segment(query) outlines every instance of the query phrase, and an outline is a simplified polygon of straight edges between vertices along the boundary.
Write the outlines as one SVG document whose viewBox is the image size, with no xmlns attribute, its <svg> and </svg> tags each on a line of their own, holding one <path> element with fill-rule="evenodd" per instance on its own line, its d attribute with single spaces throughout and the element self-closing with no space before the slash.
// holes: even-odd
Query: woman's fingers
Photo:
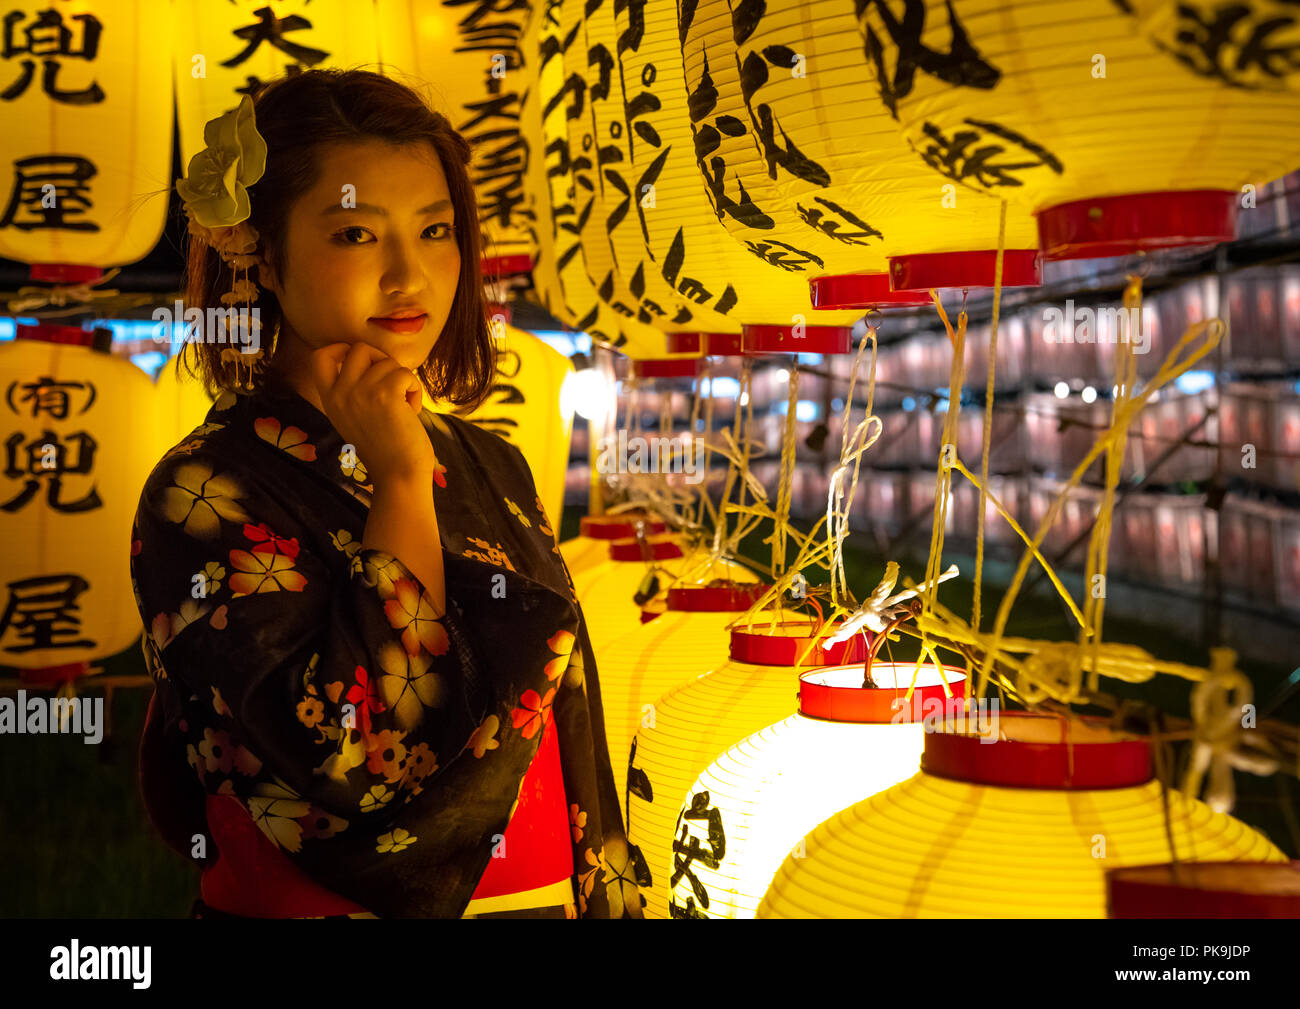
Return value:
<svg viewBox="0 0 1300 1009">
<path fill-rule="evenodd" d="M 318 393 L 322 398 L 329 393 L 337 380 L 342 361 L 351 345 L 345 342 L 339 342 L 319 348 L 312 353 L 310 360 L 311 373 Z"/>
<path fill-rule="evenodd" d="M 376 361 L 390 359 L 383 351 L 363 341 L 358 341 L 350 347 L 339 371 L 335 394 L 346 394 L 360 379 Z"/>
</svg>

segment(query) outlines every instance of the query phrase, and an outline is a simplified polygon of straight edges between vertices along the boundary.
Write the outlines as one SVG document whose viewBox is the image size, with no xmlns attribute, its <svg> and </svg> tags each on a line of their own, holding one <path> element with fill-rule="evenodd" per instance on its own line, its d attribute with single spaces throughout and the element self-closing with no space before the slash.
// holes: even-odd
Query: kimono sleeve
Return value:
<svg viewBox="0 0 1300 1009">
<path fill-rule="evenodd" d="M 167 678 L 212 713 L 214 730 L 227 732 L 235 749 L 228 790 L 244 796 L 268 781 L 323 811 L 353 814 L 390 793 L 426 778 L 417 762 L 394 763 L 391 752 L 458 753 L 477 727 L 491 699 L 490 686 L 477 680 L 473 652 L 453 607 L 439 618 L 421 581 L 394 555 L 355 544 L 346 532 L 330 533 L 334 557 L 312 548 L 288 510 L 238 468 L 225 465 L 218 456 L 197 452 L 164 460 L 146 483 L 135 519 L 139 551 L 131 561 L 141 615 Z M 373 757 L 376 740 L 391 744 L 387 760 Z"/>
</svg>

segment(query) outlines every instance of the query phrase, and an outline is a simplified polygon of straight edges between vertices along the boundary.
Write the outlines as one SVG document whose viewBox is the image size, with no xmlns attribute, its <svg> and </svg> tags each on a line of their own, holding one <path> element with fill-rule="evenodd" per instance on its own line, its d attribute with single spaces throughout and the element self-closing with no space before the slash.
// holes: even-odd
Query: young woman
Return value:
<svg viewBox="0 0 1300 1009">
<path fill-rule="evenodd" d="M 276 333 L 251 391 L 236 389 L 238 364 L 215 343 L 186 344 L 216 402 L 203 424 L 162 457 L 142 491 L 132 546 L 132 573 L 156 689 L 141 750 L 142 787 L 150 814 L 171 845 L 204 868 L 196 916 L 641 917 L 641 904 L 605 740 L 600 695 L 586 628 L 527 465 L 515 447 L 461 419 L 421 408 L 422 392 L 465 408 L 481 401 L 493 375 L 493 356 L 480 280 L 480 242 L 467 143 L 411 89 L 369 71 L 311 71 L 270 83 L 255 96 L 255 128 L 267 144 L 265 172 L 248 190 L 262 332 Z M 190 306 L 213 307 L 232 279 L 203 228 L 192 228 L 187 285 Z"/>
</svg>

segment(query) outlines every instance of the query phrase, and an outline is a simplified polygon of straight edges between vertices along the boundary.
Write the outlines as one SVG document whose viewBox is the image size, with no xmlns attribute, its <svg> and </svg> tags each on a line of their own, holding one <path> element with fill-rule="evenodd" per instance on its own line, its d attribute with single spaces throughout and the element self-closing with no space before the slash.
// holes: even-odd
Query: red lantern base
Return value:
<svg viewBox="0 0 1300 1009">
<path fill-rule="evenodd" d="M 1214 862 L 1148 865 L 1115 869 L 1107 871 L 1108 917 L 1115 919 L 1215 918 L 1300 919 L 1300 865 L 1299 861 L 1288 863 L 1247 862 Z"/>
<path fill-rule="evenodd" d="M 733 661 L 749 664 L 780 666 L 794 666 L 813 639 L 814 626 L 807 623 L 784 622 L 774 625 L 770 623 L 756 624 L 749 628 L 733 628 L 730 637 L 730 656 Z M 866 653 L 865 632 L 837 643 L 827 650 L 821 644 L 833 633 L 833 629 L 808 651 L 802 662 L 803 666 L 829 666 L 865 660 Z"/>
<path fill-rule="evenodd" d="M 749 609 L 760 596 L 770 587 L 766 584 L 719 581 L 708 585 L 672 587 L 667 592 L 667 609 L 672 611 L 689 612 L 742 612 Z"/>
<path fill-rule="evenodd" d="M 670 538 L 647 537 L 643 548 L 642 542 L 635 538 L 610 541 L 609 556 L 611 560 L 622 561 L 665 560 L 678 558 L 685 556 L 679 545 Z"/>
<path fill-rule="evenodd" d="M 971 783 L 1035 789 L 1068 790 L 1112 789 L 1138 786 L 1152 779 L 1151 755 L 1147 741 L 1114 733 L 1101 718 L 1063 718 L 1026 712 L 1001 712 L 992 724 L 996 739 L 976 734 L 948 731 L 927 733 L 921 767 L 924 772 L 940 777 Z"/>
<path fill-rule="evenodd" d="M 925 254 L 890 257 L 890 277 L 893 291 L 951 288 L 993 288 L 996 275 L 996 249 L 962 252 Z M 1004 249 L 1002 287 L 1037 286 L 1041 284 L 1041 260 L 1037 250 Z"/>
<path fill-rule="evenodd" d="M 632 375 L 637 378 L 656 378 L 695 377 L 699 372 L 700 357 L 693 358 L 632 360 Z"/>
<path fill-rule="evenodd" d="M 890 286 L 890 277 L 888 273 L 833 274 L 809 280 L 811 305 L 818 310 L 871 309 L 876 308 L 925 305 L 932 302 L 926 291 L 893 291 Z"/>
<path fill-rule="evenodd" d="M 533 260 L 531 255 L 525 253 L 490 257 L 484 257 L 481 261 L 481 275 L 485 277 L 500 277 L 525 274 L 529 273 L 533 267 Z"/>
<path fill-rule="evenodd" d="M 1048 260 L 1113 257 L 1182 246 L 1215 244 L 1234 240 L 1239 194 L 1233 191 L 1198 190 L 1188 191 L 1139 193 L 1073 201 L 1036 212 L 1040 249 Z"/>
<path fill-rule="evenodd" d="M 745 354 L 781 353 L 786 354 L 812 353 L 819 354 L 846 354 L 852 350 L 852 327 L 820 326 L 804 326 L 800 332 L 795 326 L 745 325 L 743 329 L 742 347 Z"/>
<path fill-rule="evenodd" d="M 660 520 L 649 516 L 643 512 L 624 512 L 612 515 L 584 516 L 580 518 L 580 536 L 595 539 L 610 540 L 634 538 L 636 534 L 636 521 L 641 520 L 644 524 L 644 529 L 647 535 L 659 534 L 666 531 L 666 524 Z"/>
<path fill-rule="evenodd" d="M 913 723 L 925 717 L 927 702 L 934 710 L 934 702 L 943 703 L 947 698 L 964 698 L 965 671 L 955 667 L 943 666 L 944 677 L 930 664 L 923 666 L 917 676 L 916 686 L 909 699 L 907 686 L 894 686 L 895 682 L 908 684 L 912 682 L 914 663 L 875 662 L 872 666 L 872 681 L 891 685 L 868 688 L 862 686 L 864 665 L 848 665 L 801 674 L 799 688 L 799 712 L 806 716 L 840 722 L 870 724 Z M 951 688 L 945 691 L 944 676 Z"/>
</svg>

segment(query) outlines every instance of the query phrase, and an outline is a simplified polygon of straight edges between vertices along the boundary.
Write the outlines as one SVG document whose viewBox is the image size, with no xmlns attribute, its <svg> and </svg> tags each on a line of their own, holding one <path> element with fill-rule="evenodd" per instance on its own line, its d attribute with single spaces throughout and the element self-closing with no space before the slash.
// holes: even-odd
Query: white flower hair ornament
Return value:
<svg viewBox="0 0 1300 1009">
<path fill-rule="evenodd" d="M 204 128 L 205 148 L 191 158 L 186 175 L 175 184 L 189 221 L 189 234 L 214 248 L 233 272 L 232 289 L 220 297 L 223 306 L 243 305 L 243 310 L 220 318 L 225 330 L 218 341 L 232 345 L 220 354 L 221 361 L 235 363 L 235 387 L 240 387 L 241 357 L 252 356 L 247 362 L 248 376 L 242 387 L 253 390 L 253 373 L 265 365 L 266 357 L 259 341 L 260 321 L 251 310 L 251 303 L 258 298 L 258 285 L 247 275 L 250 269 L 266 265 L 257 250 L 260 237 L 249 221 L 251 206 L 248 188 L 263 177 L 268 147 L 256 128 L 253 100 L 245 94 L 237 107 L 209 121 Z"/>
</svg>

